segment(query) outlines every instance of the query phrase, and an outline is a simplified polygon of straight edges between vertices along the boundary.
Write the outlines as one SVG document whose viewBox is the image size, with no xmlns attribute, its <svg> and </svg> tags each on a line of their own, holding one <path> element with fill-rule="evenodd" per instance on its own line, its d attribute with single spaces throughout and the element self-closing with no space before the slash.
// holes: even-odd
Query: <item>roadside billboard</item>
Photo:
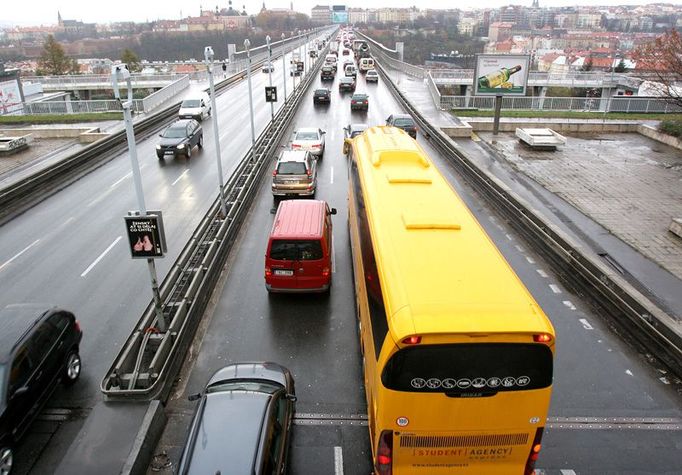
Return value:
<svg viewBox="0 0 682 475">
<path fill-rule="evenodd" d="M 525 95 L 527 86 L 530 58 L 528 55 L 477 54 L 474 78 L 474 95 Z"/>
<path fill-rule="evenodd" d="M 343 24 L 348 23 L 348 12 L 345 5 L 332 5 L 332 24 Z"/>
<path fill-rule="evenodd" d="M 23 107 L 19 84 L 17 79 L 0 81 L 0 115 L 14 112 L 21 111 Z"/>
</svg>

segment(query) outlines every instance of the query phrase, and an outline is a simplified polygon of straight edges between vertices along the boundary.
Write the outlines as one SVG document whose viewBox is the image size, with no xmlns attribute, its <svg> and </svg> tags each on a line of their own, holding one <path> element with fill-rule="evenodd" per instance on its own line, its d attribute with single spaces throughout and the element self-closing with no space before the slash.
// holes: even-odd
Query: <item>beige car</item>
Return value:
<svg viewBox="0 0 682 475">
<path fill-rule="evenodd" d="M 317 161 L 309 152 L 301 150 L 288 150 L 282 151 L 277 161 L 273 175 L 271 188 L 274 197 L 295 196 L 314 196 L 316 190 L 317 180 Z"/>
</svg>

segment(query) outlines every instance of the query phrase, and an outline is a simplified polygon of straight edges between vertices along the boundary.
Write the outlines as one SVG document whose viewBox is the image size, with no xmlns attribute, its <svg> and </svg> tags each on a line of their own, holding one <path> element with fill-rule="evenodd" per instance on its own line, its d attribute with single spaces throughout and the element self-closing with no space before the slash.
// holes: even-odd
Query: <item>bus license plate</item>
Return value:
<svg viewBox="0 0 682 475">
<path fill-rule="evenodd" d="M 283 270 L 279 269 L 274 271 L 274 274 L 280 276 L 292 276 L 293 274 L 293 270 Z"/>
</svg>

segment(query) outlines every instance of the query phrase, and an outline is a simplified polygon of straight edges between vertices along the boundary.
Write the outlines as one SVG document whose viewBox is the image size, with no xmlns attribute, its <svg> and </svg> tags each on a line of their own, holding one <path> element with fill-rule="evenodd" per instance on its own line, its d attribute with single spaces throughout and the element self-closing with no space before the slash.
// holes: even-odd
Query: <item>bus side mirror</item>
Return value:
<svg viewBox="0 0 682 475">
<path fill-rule="evenodd" d="M 337 209 L 332 207 L 330 211 L 331 216 L 332 215 L 336 215 L 337 213 Z"/>
</svg>

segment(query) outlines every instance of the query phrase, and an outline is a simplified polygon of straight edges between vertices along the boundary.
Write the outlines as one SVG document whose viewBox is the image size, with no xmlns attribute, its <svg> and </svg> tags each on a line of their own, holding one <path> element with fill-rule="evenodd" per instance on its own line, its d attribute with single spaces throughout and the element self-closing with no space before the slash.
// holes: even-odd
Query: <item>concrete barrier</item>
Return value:
<svg viewBox="0 0 682 475">
<path fill-rule="evenodd" d="M 100 132 L 100 127 L 74 127 L 46 128 L 25 128 L 0 130 L 0 136 L 10 134 L 13 136 L 19 136 L 29 134 L 34 138 L 41 139 L 72 138 L 77 139 L 81 143 L 91 143 L 109 136 L 109 133 Z"/>
<path fill-rule="evenodd" d="M 669 227 L 669 231 L 675 235 L 680 238 L 682 238 L 682 218 L 673 218 Z"/>
<path fill-rule="evenodd" d="M 678 149 L 682 150 L 682 140 L 676 137 L 659 132 L 657 129 L 649 125 L 644 124 L 640 124 L 637 129 L 638 133 L 645 136 L 657 141 Z"/>
</svg>

